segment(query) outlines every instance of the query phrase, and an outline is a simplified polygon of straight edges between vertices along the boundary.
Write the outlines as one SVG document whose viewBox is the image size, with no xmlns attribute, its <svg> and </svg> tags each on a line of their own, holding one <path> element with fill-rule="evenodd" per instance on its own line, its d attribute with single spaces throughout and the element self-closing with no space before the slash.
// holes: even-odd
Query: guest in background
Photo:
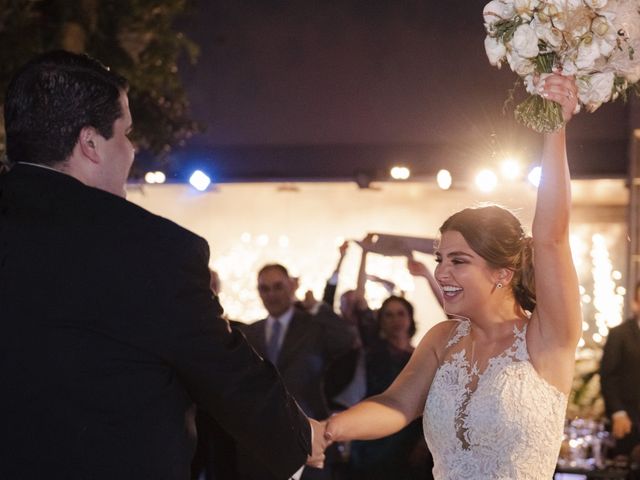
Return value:
<svg viewBox="0 0 640 480">
<path fill-rule="evenodd" d="M 634 296 L 632 307 L 633 316 L 618 326 L 611 329 L 604 347 L 600 371 L 602 392 L 605 403 L 606 412 L 611 420 L 613 436 L 616 440 L 616 445 L 613 451 L 614 455 L 618 454 L 629 455 L 635 446 L 640 445 L 640 320 L 639 316 L 640 308 L 640 281 L 635 286 Z"/>
<path fill-rule="evenodd" d="M 277 264 L 267 264 L 258 272 L 258 291 L 263 304 L 269 315 L 266 319 L 241 327 L 250 343 L 260 355 L 269 360 L 276 366 L 288 390 L 297 401 L 304 412 L 311 417 L 317 419 L 326 419 L 330 413 L 323 387 L 325 373 L 331 363 L 350 353 L 354 347 L 354 335 L 352 330 L 335 316 L 314 316 L 303 310 L 294 308 L 295 283 L 284 266 Z M 243 480 L 266 480 L 274 478 L 260 463 L 255 460 L 250 452 L 239 449 L 238 466 Z M 331 479 L 331 460 L 327 459 L 324 470 L 305 468 L 302 479 Z"/>
<path fill-rule="evenodd" d="M 355 354 L 353 371 L 346 382 L 348 371 L 335 364 L 327 378 L 331 380 L 325 384 L 325 392 L 333 411 L 339 411 L 349 407 L 364 398 L 366 391 L 365 364 L 363 345 L 361 333 L 365 324 L 369 330 L 377 331 L 377 326 L 373 312 L 368 306 L 364 297 L 364 282 L 358 282 L 360 290 L 349 290 L 343 293 L 340 298 L 339 313 L 341 320 L 354 332 L 358 349 Z M 339 248 L 339 258 L 335 269 L 332 275 L 328 280 L 325 287 L 322 304 L 333 308 L 342 265 L 350 242 L 344 241 Z"/>
<path fill-rule="evenodd" d="M 388 437 L 376 440 L 351 442 L 350 469 L 353 480 L 383 480 L 387 479 L 402 480 L 423 480 L 431 478 L 431 458 L 423 438 L 421 420 L 417 419 L 398 432 Z M 397 296 L 390 296 L 383 303 L 377 314 L 380 334 L 376 341 L 366 347 L 366 396 L 378 395 L 388 388 L 408 362 L 414 349 L 411 344 L 411 340 L 416 331 L 413 305 L 404 298 Z"/>
</svg>

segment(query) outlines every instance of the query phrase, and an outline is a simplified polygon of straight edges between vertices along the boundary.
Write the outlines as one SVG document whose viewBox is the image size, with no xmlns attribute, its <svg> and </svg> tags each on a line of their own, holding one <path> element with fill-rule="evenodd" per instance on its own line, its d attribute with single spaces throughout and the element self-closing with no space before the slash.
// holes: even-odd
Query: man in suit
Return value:
<svg viewBox="0 0 640 480">
<path fill-rule="evenodd" d="M 633 316 L 618 326 L 611 329 L 603 351 L 600 371 L 602 392 L 605 403 L 606 411 L 612 422 L 612 432 L 616 442 L 615 453 L 629 455 L 634 447 L 640 444 L 640 329 L 639 325 L 640 299 L 640 282 L 635 285 L 634 299 L 632 304 Z"/>
<path fill-rule="evenodd" d="M 331 363 L 348 357 L 355 345 L 355 333 L 334 314 L 313 315 L 294 306 L 295 283 L 284 266 L 277 264 L 270 264 L 263 267 L 258 273 L 258 291 L 265 308 L 269 315 L 266 319 L 242 327 L 249 341 L 260 355 L 270 360 L 278 369 L 288 389 L 308 416 L 319 419 L 326 419 L 330 413 L 324 393 L 324 374 Z M 239 454 L 238 466 L 241 471 L 241 478 L 255 480 L 267 480 L 272 478 L 258 462 L 252 462 L 251 453 L 243 450 Z M 330 478 L 330 469 L 328 465 L 324 470 L 305 468 L 302 479 L 321 479 Z"/>
<path fill-rule="evenodd" d="M 89 57 L 58 51 L 37 56 L 16 74 L 7 91 L 5 102 L 6 148 L 12 169 L 0 177 L 0 386 L 0 479 L 187 480 L 194 444 L 192 406 L 194 401 L 242 446 L 252 451 L 277 478 L 286 479 L 307 461 L 318 464 L 323 456 L 307 456 L 323 447 L 321 425 L 312 426 L 288 392 L 273 366 L 256 355 L 241 334 L 229 330 L 216 297 L 209 291 L 208 246 L 204 239 L 125 200 L 125 184 L 135 151 L 127 137 L 132 127 L 125 80 Z"/>
</svg>

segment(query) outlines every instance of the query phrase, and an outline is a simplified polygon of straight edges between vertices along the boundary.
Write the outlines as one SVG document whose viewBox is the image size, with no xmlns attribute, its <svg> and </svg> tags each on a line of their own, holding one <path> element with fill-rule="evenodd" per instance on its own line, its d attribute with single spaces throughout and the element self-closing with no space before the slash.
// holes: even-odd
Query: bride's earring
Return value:
<svg viewBox="0 0 640 480">
<path fill-rule="evenodd" d="M 502 288 L 503 286 L 504 285 L 500 282 L 499 281 L 496 285 L 497 288 Z"/>
</svg>

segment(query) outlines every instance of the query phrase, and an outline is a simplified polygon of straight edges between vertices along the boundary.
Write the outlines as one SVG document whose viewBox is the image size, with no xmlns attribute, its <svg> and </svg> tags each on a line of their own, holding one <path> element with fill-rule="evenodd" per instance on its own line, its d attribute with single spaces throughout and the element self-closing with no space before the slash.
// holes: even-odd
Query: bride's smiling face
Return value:
<svg viewBox="0 0 640 480">
<path fill-rule="evenodd" d="M 445 231 L 442 235 L 436 255 L 437 266 L 435 270 L 435 277 L 443 292 L 446 313 L 462 316 L 469 318 L 486 304 L 496 284 L 495 277 L 497 272 L 486 261 L 471 248 L 461 233 L 454 231 Z"/>
</svg>

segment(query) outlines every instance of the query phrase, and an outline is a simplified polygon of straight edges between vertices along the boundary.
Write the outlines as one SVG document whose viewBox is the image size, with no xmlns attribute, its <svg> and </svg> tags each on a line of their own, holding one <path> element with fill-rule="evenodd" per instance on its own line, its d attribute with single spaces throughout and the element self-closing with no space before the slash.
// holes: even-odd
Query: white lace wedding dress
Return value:
<svg viewBox="0 0 640 480">
<path fill-rule="evenodd" d="M 475 364 L 471 365 L 464 349 L 456 351 L 454 346 L 470 332 L 470 322 L 465 320 L 460 322 L 447 346 L 453 352 L 437 370 L 427 398 L 423 419 L 425 436 L 434 460 L 434 479 L 442 480 L 547 480 L 552 478 L 561 443 L 567 400 L 567 396 L 541 378 L 530 363 L 526 343 L 526 324 L 521 331 L 514 327 L 514 343 L 506 351 L 490 360 L 484 372 L 480 373 Z"/>
</svg>

